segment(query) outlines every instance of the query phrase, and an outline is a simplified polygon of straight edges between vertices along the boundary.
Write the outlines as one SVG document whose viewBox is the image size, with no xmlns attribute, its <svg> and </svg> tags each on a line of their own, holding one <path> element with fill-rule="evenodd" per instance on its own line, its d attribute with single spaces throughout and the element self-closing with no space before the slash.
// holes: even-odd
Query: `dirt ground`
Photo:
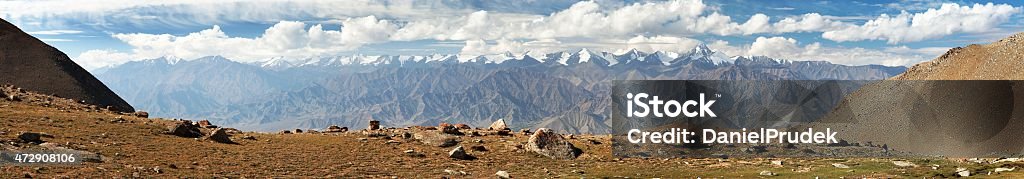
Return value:
<svg viewBox="0 0 1024 179">
<path fill-rule="evenodd" d="M 233 134 L 230 139 L 238 144 L 225 144 L 197 138 L 188 138 L 165 134 L 173 120 L 140 118 L 108 111 L 41 96 L 24 95 L 20 103 L 0 98 L 0 148 L 8 151 L 38 146 L 18 140 L 21 132 L 37 132 L 51 135 L 41 139 L 58 146 L 100 154 L 103 161 L 64 165 L 42 165 L 16 166 L 9 164 L 0 165 L 0 178 L 95 178 L 99 177 L 150 178 L 209 178 L 213 177 L 244 178 L 433 178 L 441 177 L 460 178 L 494 178 L 497 171 L 506 171 L 514 178 L 763 178 L 771 177 L 797 178 L 828 177 L 885 178 L 954 177 L 958 167 L 965 169 L 975 176 L 999 178 L 1024 176 L 1019 171 L 1024 162 L 971 162 L 966 159 L 819 158 L 642 159 L 638 158 L 614 158 L 612 154 L 609 136 L 577 135 L 569 140 L 585 153 L 575 160 L 554 160 L 522 149 L 529 136 L 516 133 L 511 136 L 460 136 L 460 143 L 476 160 L 456 160 L 448 157 L 448 152 L 455 147 L 436 147 L 399 136 L 390 138 L 368 136 L 356 130 L 344 133 L 321 133 L 279 134 L 247 132 Z M 893 160 L 913 162 L 917 167 L 897 167 Z M 1011 168 L 1015 171 L 996 173 L 994 168 Z M 471 146 L 483 146 L 487 151 L 470 150 Z M 844 164 L 850 168 L 837 168 L 832 164 Z M 395 133 L 404 133 L 404 129 L 394 129 Z M 760 175 L 766 171 L 772 175 Z"/>
</svg>

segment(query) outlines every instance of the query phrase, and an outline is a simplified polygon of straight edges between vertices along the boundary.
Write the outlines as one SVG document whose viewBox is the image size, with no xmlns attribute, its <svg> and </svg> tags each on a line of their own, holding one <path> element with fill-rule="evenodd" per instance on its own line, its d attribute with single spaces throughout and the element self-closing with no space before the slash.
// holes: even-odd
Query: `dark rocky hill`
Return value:
<svg viewBox="0 0 1024 179">
<path fill-rule="evenodd" d="M 135 109 L 87 71 L 71 60 L 67 55 L 55 48 L 48 45 L 36 38 L 31 36 L 5 20 L 0 20 L 0 84 L 11 84 L 27 90 L 68 98 L 103 107 L 109 106 L 114 110 L 125 112 L 134 112 Z"/>
</svg>

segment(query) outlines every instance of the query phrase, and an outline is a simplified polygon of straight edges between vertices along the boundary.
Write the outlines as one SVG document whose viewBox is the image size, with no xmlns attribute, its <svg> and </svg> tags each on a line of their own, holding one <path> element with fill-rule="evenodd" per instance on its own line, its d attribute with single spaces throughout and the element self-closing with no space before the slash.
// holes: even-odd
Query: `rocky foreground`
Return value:
<svg viewBox="0 0 1024 179">
<path fill-rule="evenodd" d="M 825 158 L 771 158 L 649 159 L 612 157 L 609 136 L 558 134 L 545 129 L 513 131 L 504 126 L 504 121 L 496 121 L 493 126 L 473 128 L 469 126 L 444 124 L 438 126 L 397 128 L 376 125 L 374 130 L 333 126 L 320 130 L 292 130 L 275 133 L 244 132 L 202 121 L 196 122 L 172 119 L 151 119 L 144 113 L 122 113 L 83 104 L 70 100 L 32 93 L 5 85 L 0 96 L 0 149 L 7 151 L 31 149 L 67 150 L 84 153 L 82 164 L 56 165 L 0 166 L 0 178 L 30 177 L 34 178 L 153 177 L 250 177 L 407 178 L 434 177 L 471 178 L 507 177 L 516 178 L 608 177 L 619 178 L 681 178 L 702 177 L 706 178 L 807 177 L 950 177 L 961 176 L 1024 177 L 1018 168 L 1024 167 L 1024 163 L 1016 159 L 941 159 Z"/>
</svg>

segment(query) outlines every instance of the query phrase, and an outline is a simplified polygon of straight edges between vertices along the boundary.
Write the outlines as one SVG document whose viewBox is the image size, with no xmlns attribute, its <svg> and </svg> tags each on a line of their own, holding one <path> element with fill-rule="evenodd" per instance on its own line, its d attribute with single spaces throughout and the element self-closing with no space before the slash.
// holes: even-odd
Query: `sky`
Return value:
<svg viewBox="0 0 1024 179">
<path fill-rule="evenodd" d="M 991 42 L 1024 30 L 1024 1 L 1013 0 L 991 1 L 940 1 L 918 0 L 874 1 L 819 1 L 703 0 L 638 1 L 518 0 L 437 0 L 251 1 L 234 0 L 214 1 L 171 0 L 167 1 L 103 0 L 83 2 L 76 0 L 53 0 L 49 1 L 0 1 L 0 17 L 68 54 L 73 60 L 89 70 L 134 61 L 170 56 L 187 59 L 218 55 L 242 62 L 257 62 L 275 58 L 295 59 L 344 55 L 409 55 L 458 54 L 463 58 L 508 53 L 536 56 L 559 51 L 575 52 L 581 49 L 622 53 L 632 49 L 649 52 L 658 51 L 685 53 L 699 44 L 705 44 L 718 51 L 731 55 L 752 56 L 761 55 L 790 60 L 812 60 L 851 65 L 874 64 L 908 66 L 932 59 L 953 47 Z"/>
</svg>

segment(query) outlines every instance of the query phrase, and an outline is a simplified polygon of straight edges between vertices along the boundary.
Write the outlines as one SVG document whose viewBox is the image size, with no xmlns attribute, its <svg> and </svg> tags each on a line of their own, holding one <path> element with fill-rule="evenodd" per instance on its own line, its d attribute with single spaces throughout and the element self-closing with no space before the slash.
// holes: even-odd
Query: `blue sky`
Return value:
<svg viewBox="0 0 1024 179">
<path fill-rule="evenodd" d="M 341 55 L 402 55 L 459 54 L 464 58 L 508 52 L 535 55 L 559 51 L 575 51 L 583 48 L 612 52 L 623 52 L 630 49 L 684 53 L 701 42 L 729 55 L 763 55 L 794 60 L 821 60 L 854 65 L 870 64 L 909 65 L 931 59 L 952 47 L 976 43 L 987 43 L 1021 31 L 1024 24 L 1022 1 L 927 1 L 919 0 L 885 1 L 763 1 L 756 0 L 592 1 L 555 0 L 549 1 L 449 1 L 445 0 L 315 1 L 197 1 L 177 0 L 156 2 L 123 0 L 75 1 L 0 1 L 0 16 L 63 51 L 87 69 L 164 56 L 173 56 L 188 59 L 211 55 L 220 55 L 243 62 L 255 62 L 277 57 L 292 59 Z"/>
</svg>

